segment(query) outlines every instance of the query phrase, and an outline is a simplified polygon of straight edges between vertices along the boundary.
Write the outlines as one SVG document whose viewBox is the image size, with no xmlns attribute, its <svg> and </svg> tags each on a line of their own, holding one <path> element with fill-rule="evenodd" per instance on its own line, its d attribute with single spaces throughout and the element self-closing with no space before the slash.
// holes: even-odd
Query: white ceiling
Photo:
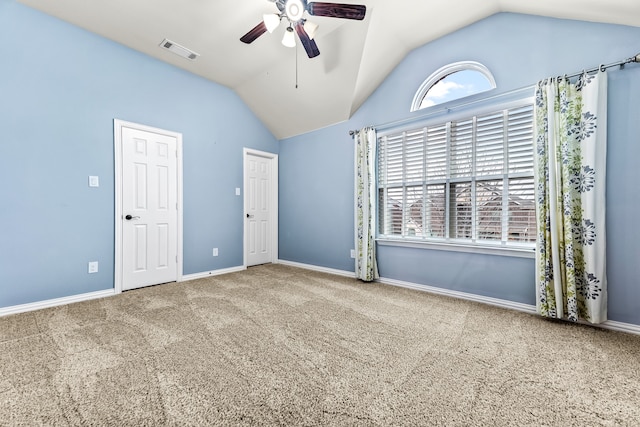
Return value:
<svg viewBox="0 0 640 427">
<path fill-rule="evenodd" d="M 278 12 L 273 2 L 263 0 L 17 0 L 24 4 L 233 89 L 265 124 L 279 140 L 347 120 L 395 67 L 412 49 L 498 12 L 512 12 L 580 20 L 640 26 L 640 0 L 339 0 L 335 2 L 367 5 L 367 14 L 363 22 L 323 17 L 312 17 L 308 19 L 320 25 L 315 40 L 322 55 L 309 60 L 299 42 L 295 49 L 286 48 L 280 43 L 284 24 L 272 34 L 266 33 L 249 46 L 238 39 L 261 21 L 263 13 Z M 200 54 L 198 61 L 191 62 L 162 49 L 158 46 L 165 37 Z M 296 49 L 298 56 L 298 88 L 296 88 Z"/>
</svg>

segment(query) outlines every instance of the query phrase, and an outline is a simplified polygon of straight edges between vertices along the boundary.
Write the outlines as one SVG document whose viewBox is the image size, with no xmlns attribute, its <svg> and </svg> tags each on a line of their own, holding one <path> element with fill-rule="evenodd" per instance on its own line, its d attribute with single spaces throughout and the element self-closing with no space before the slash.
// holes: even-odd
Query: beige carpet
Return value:
<svg viewBox="0 0 640 427">
<path fill-rule="evenodd" d="M 136 425 L 216 425 L 499 426 L 636 426 L 640 424 L 640 337 L 588 327 L 547 321 L 531 315 L 423 293 L 276 265 L 254 267 L 247 271 L 178 284 L 169 284 L 127 292 L 119 296 L 0 318 L 0 425 Z"/>
</svg>

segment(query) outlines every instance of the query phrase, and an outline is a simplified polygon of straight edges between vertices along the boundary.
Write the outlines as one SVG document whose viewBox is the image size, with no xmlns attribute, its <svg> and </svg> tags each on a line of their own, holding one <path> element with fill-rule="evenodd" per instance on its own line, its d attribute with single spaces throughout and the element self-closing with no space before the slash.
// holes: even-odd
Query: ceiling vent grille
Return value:
<svg viewBox="0 0 640 427">
<path fill-rule="evenodd" d="M 168 39 L 164 39 L 159 46 L 172 52 L 182 57 L 193 61 L 197 59 L 200 55 Z"/>
</svg>

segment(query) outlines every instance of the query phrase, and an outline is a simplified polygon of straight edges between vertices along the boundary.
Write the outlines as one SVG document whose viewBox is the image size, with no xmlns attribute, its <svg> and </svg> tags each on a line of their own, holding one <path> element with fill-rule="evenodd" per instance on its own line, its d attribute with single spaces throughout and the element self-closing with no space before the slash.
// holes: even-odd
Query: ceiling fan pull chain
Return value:
<svg viewBox="0 0 640 427">
<path fill-rule="evenodd" d="M 296 45 L 295 50 L 295 87 L 297 90 L 298 86 L 298 48 Z"/>
</svg>

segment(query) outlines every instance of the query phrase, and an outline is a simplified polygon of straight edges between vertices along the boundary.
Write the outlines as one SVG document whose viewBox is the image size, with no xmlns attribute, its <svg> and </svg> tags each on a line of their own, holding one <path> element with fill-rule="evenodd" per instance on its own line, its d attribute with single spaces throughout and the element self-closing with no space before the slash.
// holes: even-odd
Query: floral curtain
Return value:
<svg viewBox="0 0 640 427">
<path fill-rule="evenodd" d="M 597 75 L 582 74 L 574 84 L 566 78 L 551 78 L 539 82 L 536 89 L 535 121 L 536 133 L 535 173 L 536 185 L 538 235 L 536 253 L 536 292 L 538 312 L 543 316 L 574 321 L 585 320 L 594 324 L 607 321 L 606 240 L 605 231 L 605 200 L 607 109 L 607 73 L 601 70 Z"/>
<path fill-rule="evenodd" d="M 356 277 L 364 281 L 372 281 L 378 278 L 378 274 L 375 253 L 375 203 L 376 199 L 375 186 L 375 170 L 376 132 L 374 128 L 370 127 L 355 132 L 354 136 L 355 144 L 355 249 L 356 253 L 355 266 Z"/>
</svg>

